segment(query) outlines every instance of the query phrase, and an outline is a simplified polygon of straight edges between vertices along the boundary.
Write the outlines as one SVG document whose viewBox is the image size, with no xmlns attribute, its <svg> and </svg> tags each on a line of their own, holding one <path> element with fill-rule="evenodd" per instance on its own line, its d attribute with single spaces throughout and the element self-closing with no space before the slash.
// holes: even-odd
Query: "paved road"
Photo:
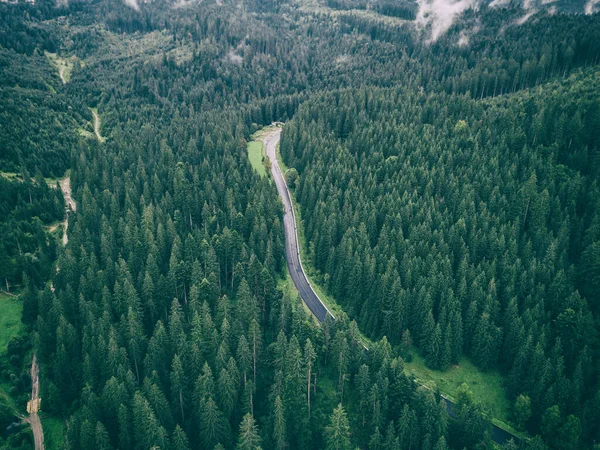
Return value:
<svg viewBox="0 0 600 450">
<path fill-rule="evenodd" d="M 276 146 L 280 139 L 281 129 L 277 129 L 265 135 L 263 141 L 266 148 L 266 153 L 271 162 L 271 172 L 284 207 L 284 220 L 285 246 L 288 268 L 292 279 L 302 299 L 317 319 L 322 322 L 326 319 L 327 315 L 333 316 L 316 294 L 306 276 L 299 257 L 297 232 L 291 197 L 282 172 L 277 160 L 276 153 Z"/>
</svg>

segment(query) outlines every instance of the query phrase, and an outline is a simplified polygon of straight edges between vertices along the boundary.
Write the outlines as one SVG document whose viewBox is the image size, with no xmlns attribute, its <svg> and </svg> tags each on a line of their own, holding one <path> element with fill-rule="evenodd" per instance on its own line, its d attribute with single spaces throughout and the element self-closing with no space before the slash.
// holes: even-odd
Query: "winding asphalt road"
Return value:
<svg viewBox="0 0 600 450">
<path fill-rule="evenodd" d="M 316 318 L 321 322 L 325 321 L 327 316 L 334 317 L 317 295 L 313 289 L 305 273 L 300 259 L 295 216 L 293 210 L 291 197 L 283 174 L 276 157 L 276 146 L 280 139 L 281 129 L 277 129 L 267 133 L 263 139 L 265 145 L 267 157 L 271 160 L 271 172 L 284 207 L 284 220 L 285 246 L 288 268 L 291 277 L 302 299 Z"/>
</svg>

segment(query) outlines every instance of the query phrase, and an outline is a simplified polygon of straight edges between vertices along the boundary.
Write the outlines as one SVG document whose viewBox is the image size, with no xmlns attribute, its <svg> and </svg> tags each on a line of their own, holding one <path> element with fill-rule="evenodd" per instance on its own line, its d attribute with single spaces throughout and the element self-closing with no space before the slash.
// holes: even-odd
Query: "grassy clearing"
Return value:
<svg viewBox="0 0 600 450">
<path fill-rule="evenodd" d="M 6 172 L 0 171 L 0 176 L 9 180 L 12 181 L 19 179 L 20 179 L 21 175 L 17 173 L 13 172 Z"/>
<path fill-rule="evenodd" d="M 92 117 L 93 115 L 92 121 L 86 121 L 84 125 L 78 127 L 77 131 L 80 136 L 86 139 L 97 139 L 101 142 L 103 142 L 102 137 L 98 137 L 96 133 L 96 117 L 98 113 L 96 108 L 89 108 L 92 112 Z M 98 121 L 100 120 L 98 115 Z M 100 125 L 98 123 L 98 128 Z"/>
<path fill-rule="evenodd" d="M 61 183 L 59 181 L 70 177 L 70 169 L 67 169 L 63 176 L 59 177 L 45 177 L 44 179 L 49 187 L 54 188 L 55 188 L 57 183 Z"/>
<path fill-rule="evenodd" d="M 45 227 L 48 232 L 53 238 L 59 240 L 57 241 L 61 241 L 65 232 L 64 227 L 65 221 L 60 221 L 62 222 L 55 222 L 52 224 Z"/>
<path fill-rule="evenodd" d="M 79 135 L 87 139 L 93 139 L 95 138 L 95 134 L 94 133 L 89 131 L 82 128 L 78 128 L 77 132 L 78 130 Z"/>
<path fill-rule="evenodd" d="M 93 123 L 94 133 L 97 137 L 98 141 L 102 143 L 106 141 L 106 138 L 101 135 L 101 119 L 98 113 L 98 112 L 97 108 L 89 108 L 92 112 L 93 118 Z"/>
<path fill-rule="evenodd" d="M 262 177 L 266 176 L 267 172 L 264 162 L 264 158 L 266 157 L 265 148 L 263 141 L 265 135 L 279 128 L 276 126 L 270 125 L 255 132 L 251 137 L 251 141 L 247 143 L 248 156 L 252 166 L 259 174 Z"/>
<path fill-rule="evenodd" d="M 263 162 L 264 152 L 264 145 L 262 142 L 252 141 L 247 144 L 248 156 L 251 164 L 254 169 L 258 174 L 262 177 L 266 176 L 266 169 Z"/>
<path fill-rule="evenodd" d="M 7 352 L 7 346 L 9 341 L 14 337 L 18 336 L 23 331 L 23 325 L 21 321 L 22 305 L 22 301 L 18 298 L 10 296 L 4 293 L 0 293 L 0 356 L 4 356 Z"/>
<path fill-rule="evenodd" d="M 10 340 L 22 334 L 24 329 L 21 319 L 22 307 L 22 302 L 20 298 L 16 297 L 0 292 L 0 358 L 3 368 L 9 368 L 8 357 L 8 351 L 7 347 Z M 20 417 L 25 413 L 24 408 L 25 404 L 18 400 L 18 393 L 12 383 L 3 379 L 0 383 L 0 410 L 11 411 L 15 416 Z"/>
<path fill-rule="evenodd" d="M 63 421 L 57 418 L 48 416 L 41 419 L 42 425 L 44 432 L 44 438 L 45 448 L 49 450 L 57 450 L 65 448 L 65 433 Z"/>
<path fill-rule="evenodd" d="M 50 178 L 46 177 L 44 178 L 45 180 L 47 185 L 52 188 L 55 188 L 57 183 L 59 183 L 60 179 L 58 178 Z"/>
<path fill-rule="evenodd" d="M 77 57 L 73 56 L 66 58 L 60 57 L 55 53 L 44 52 L 49 61 L 58 71 L 60 77 L 64 85 L 70 81 L 72 71 L 74 67 L 75 63 L 78 59 Z"/>
<path fill-rule="evenodd" d="M 425 365 L 424 357 L 413 351 L 414 358 L 411 363 L 405 362 L 405 370 L 423 384 L 433 388 L 439 388 L 440 392 L 451 399 L 455 399 L 460 386 L 466 382 L 476 401 L 486 405 L 491 416 L 503 422 L 507 422 L 509 418 L 510 405 L 503 388 L 503 378 L 498 371 L 494 370 L 483 372 L 465 357 L 461 358 L 458 366 L 453 366 L 445 371 L 432 370 Z"/>
</svg>

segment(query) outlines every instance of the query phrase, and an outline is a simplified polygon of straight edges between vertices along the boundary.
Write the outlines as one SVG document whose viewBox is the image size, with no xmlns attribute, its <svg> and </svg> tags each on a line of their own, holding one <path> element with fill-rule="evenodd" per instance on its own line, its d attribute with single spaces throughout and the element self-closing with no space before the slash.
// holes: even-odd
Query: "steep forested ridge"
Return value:
<svg viewBox="0 0 600 450">
<path fill-rule="evenodd" d="M 471 10 L 433 44 L 413 24 L 418 6 L 411 2 L 370 1 L 201 3 L 72 2 L 62 6 L 43 0 L 34 4 L 0 4 L 0 225 L 0 276 L 22 292 L 24 324 L 32 340 L 15 339 L 0 362 L 3 383 L 22 395 L 29 388 L 22 355 L 36 352 L 41 368 L 42 413 L 52 417 L 59 430 L 47 435 L 47 448 L 92 449 L 291 448 L 452 449 L 492 447 L 484 406 L 463 386 L 450 416 L 440 394 L 419 385 L 404 369 L 413 341 L 432 368 L 446 369 L 466 353 L 482 370 L 501 368 L 515 412 L 514 424 L 542 437 L 519 443 L 524 448 L 591 448 L 600 438 L 594 425 L 600 406 L 598 387 L 598 221 L 600 16 L 541 14 L 517 26 L 521 8 Z M 303 215 L 310 262 L 322 275 L 319 280 L 345 311 L 335 322 L 315 323 L 286 283 L 282 208 L 273 182 L 254 173 L 247 159 L 246 142 L 254 131 L 276 120 L 285 121 L 280 156 L 300 173 L 294 193 Z M 43 177 L 62 177 L 68 168 L 77 211 L 69 216 L 69 242 L 63 246 L 43 227 L 65 218 L 61 189 L 50 189 Z M 31 448 L 31 438 L 10 428 L 13 412 L 0 404 L 0 447 Z M 94 135 L 92 107 L 100 116 L 104 141 Z M 361 331 L 373 340 L 365 352 Z M 68 67 L 68 78 L 59 76 L 59 67 Z M 457 45 L 467 29 L 468 44 Z"/>
</svg>

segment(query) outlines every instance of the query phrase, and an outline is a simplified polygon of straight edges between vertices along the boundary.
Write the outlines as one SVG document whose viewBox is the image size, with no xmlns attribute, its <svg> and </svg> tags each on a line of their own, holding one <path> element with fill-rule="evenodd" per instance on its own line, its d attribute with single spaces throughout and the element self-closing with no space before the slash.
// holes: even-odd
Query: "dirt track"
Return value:
<svg viewBox="0 0 600 450">
<path fill-rule="evenodd" d="M 67 232 L 68 228 L 68 217 L 70 213 L 76 211 L 76 203 L 72 198 L 71 193 L 70 176 L 68 175 L 59 181 L 60 186 L 62 191 L 65 202 L 65 219 L 63 223 L 64 230 L 62 239 L 63 245 L 66 245 L 68 241 L 68 236 Z"/>
<path fill-rule="evenodd" d="M 35 450 L 44 450 L 44 437 L 43 430 L 38 413 L 40 407 L 39 388 L 39 367 L 38 367 L 36 355 L 34 353 L 32 361 L 31 373 L 32 385 L 32 393 L 31 400 L 28 402 L 27 409 L 29 413 L 29 417 L 24 419 L 24 421 L 30 424 L 34 437 Z"/>
<path fill-rule="evenodd" d="M 104 142 L 105 138 L 101 136 L 100 131 L 100 118 L 98 114 L 95 109 L 91 109 L 93 115 L 94 121 L 94 132 L 99 142 Z"/>
<path fill-rule="evenodd" d="M 63 66 L 59 66 L 59 75 L 62 81 L 63 85 L 66 84 L 66 78 L 65 80 L 64 75 L 65 67 Z"/>
</svg>

